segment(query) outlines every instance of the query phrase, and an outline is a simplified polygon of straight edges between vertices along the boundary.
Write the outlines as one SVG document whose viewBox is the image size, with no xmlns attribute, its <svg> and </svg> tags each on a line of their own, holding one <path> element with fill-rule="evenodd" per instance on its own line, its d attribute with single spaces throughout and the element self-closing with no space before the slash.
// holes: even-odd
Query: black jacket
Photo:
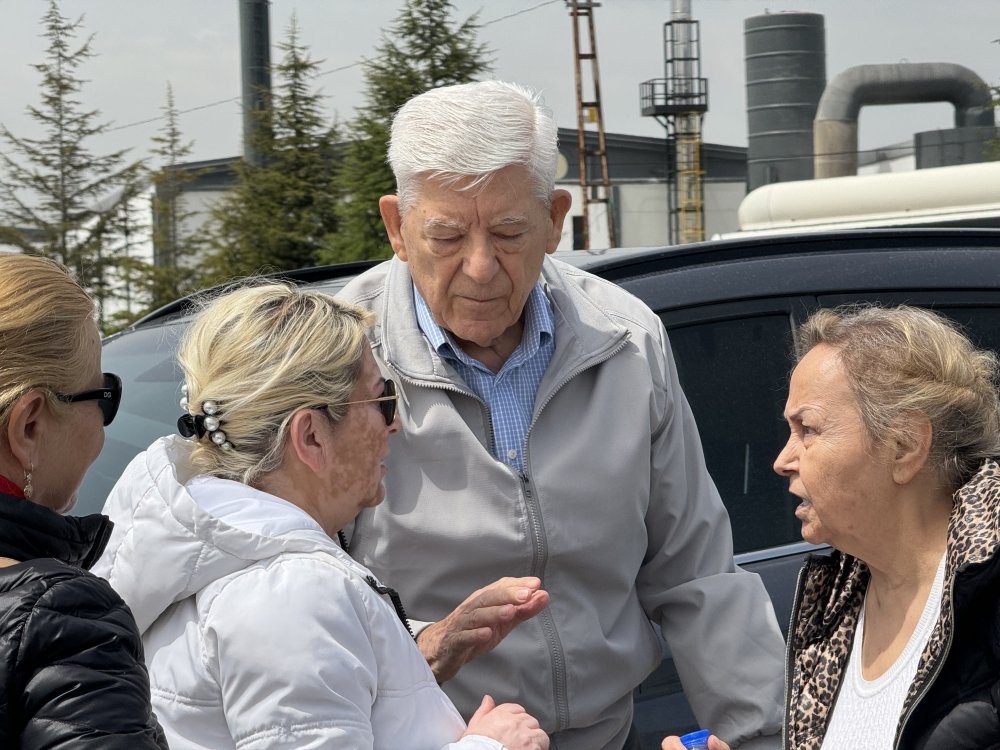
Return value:
<svg viewBox="0 0 1000 750">
<path fill-rule="evenodd" d="M 990 459 L 957 494 L 949 523 L 944 592 L 939 617 L 924 650 L 899 717 L 895 747 L 899 750 L 1000 750 L 1000 496 L 1000 464 Z M 862 561 L 836 552 L 829 556 L 808 560 L 800 580 L 789 638 L 789 682 L 787 696 L 786 746 L 798 750 L 817 750 L 821 745 L 850 652 L 870 573 Z"/>
<path fill-rule="evenodd" d="M 21 561 L 0 571 L 0 748 L 44 750 L 139 750 L 168 747 L 151 708 L 148 677 L 144 662 L 140 637 L 129 609 L 106 581 L 85 571 L 101 554 L 111 531 L 111 522 L 103 516 L 65 517 L 27 501 L 0 494 L 0 556 Z"/>
</svg>

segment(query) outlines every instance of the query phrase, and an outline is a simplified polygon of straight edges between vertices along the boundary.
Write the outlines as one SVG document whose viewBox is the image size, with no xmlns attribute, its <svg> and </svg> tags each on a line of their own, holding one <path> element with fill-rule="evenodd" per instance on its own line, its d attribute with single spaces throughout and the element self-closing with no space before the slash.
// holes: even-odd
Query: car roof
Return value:
<svg viewBox="0 0 1000 750">
<path fill-rule="evenodd" d="M 341 288 L 353 278 L 368 269 L 380 263 L 383 259 L 375 259 L 311 267 L 262 275 L 258 278 L 272 280 L 285 280 L 300 284 L 306 284 L 342 280 Z M 189 314 L 200 299 L 215 296 L 248 280 L 245 278 L 209 287 L 173 301 L 148 313 L 134 322 L 124 330 L 130 330 L 159 323 L 172 322 Z"/>
<path fill-rule="evenodd" d="M 621 284 L 655 308 L 687 306 L 715 299 L 737 300 L 752 297 L 873 289 L 964 288 L 997 289 L 1000 284 L 1000 229 L 960 228 L 892 228 L 719 239 L 676 246 L 557 251 L 553 257 Z M 379 259 L 313 267 L 271 274 L 264 277 L 320 286 L 332 294 L 343 288 L 352 278 L 383 261 Z M 125 330 L 171 322 L 188 315 L 199 298 L 214 296 L 232 285 L 224 283 L 177 300 L 146 315 Z M 683 272 L 683 283 L 663 285 L 663 273 Z M 845 275 L 851 277 L 851 289 L 845 289 Z M 891 262 L 886 262 L 886 253 L 892 254 Z"/>
<path fill-rule="evenodd" d="M 935 229 L 879 229 L 726 240 L 681 246 L 591 266 L 588 270 L 618 283 L 658 310 L 673 309 L 720 300 L 733 301 L 790 295 L 842 294 L 878 290 L 1000 290 L 1000 229 L 939 228 Z M 665 284 L 664 273 L 675 275 L 675 280 Z"/>
<path fill-rule="evenodd" d="M 660 248 L 639 248 L 614 251 L 605 255 L 595 255 L 577 265 L 608 278 L 623 278 L 653 269 L 684 268 L 801 255 L 819 257 L 823 255 L 880 251 L 890 252 L 908 249 L 971 248 L 1000 249 L 1000 229 L 951 228 L 888 228 L 805 233 L 779 236 L 750 236 L 743 238 L 728 238 Z"/>
</svg>

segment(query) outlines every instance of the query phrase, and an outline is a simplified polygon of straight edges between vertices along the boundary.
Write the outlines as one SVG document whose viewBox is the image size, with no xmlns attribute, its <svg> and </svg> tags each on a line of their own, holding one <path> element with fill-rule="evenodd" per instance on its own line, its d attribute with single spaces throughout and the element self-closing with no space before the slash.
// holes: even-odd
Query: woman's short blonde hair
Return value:
<svg viewBox="0 0 1000 750">
<path fill-rule="evenodd" d="M 997 393 L 997 358 L 991 351 L 977 350 L 952 322 L 928 310 L 907 306 L 884 308 L 870 304 L 815 312 L 799 329 L 796 352 L 799 360 L 814 347 L 822 343 L 836 348 L 857 402 L 870 444 L 881 447 L 893 440 L 907 441 L 905 415 L 919 413 L 929 419 L 933 437 L 928 463 L 952 492 L 969 480 L 985 459 L 1000 454 L 1000 405 Z"/>
<path fill-rule="evenodd" d="M 259 477 L 279 467 L 289 424 L 297 410 L 329 404 L 328 413 L 335 422 L 344 417 L 350 395 L 360 375 L 364 350 L 369 347 L 365 332 L 373 320 L 370 312 L 321 292 L 302 289 L 284 282 L 249 285 L 208 301 L 185 334 L 178 356 L 188 390 L 188 411 L 193 415 L 203 414 L 206 400 L 218 404 L 220 428 L 233 448 L 225 451 L 205 435 L 191 456 L 197 471 L 253 485 Z"/>
<path fill-rule="evenodd" d="M 38 256 L 0 252 L 0 427 L 6 427 L 13 404 L 31 388 L 42 388 L 47 392 L 50 408 L 57 413 L 66 407 L 53 394 L 70 392 L 79 385 L 82 374 L 91 371 L 91 343 L 96 327 L 94 302 L 61 264 Z"/>
</svg>

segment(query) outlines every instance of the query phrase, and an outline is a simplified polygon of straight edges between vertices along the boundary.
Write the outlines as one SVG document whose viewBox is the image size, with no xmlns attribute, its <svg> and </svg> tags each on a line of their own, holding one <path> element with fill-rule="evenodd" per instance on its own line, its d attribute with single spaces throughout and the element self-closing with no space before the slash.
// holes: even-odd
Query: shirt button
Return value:
<svg viewBox="0 0 1000 750">
<path fill-rule="evenodd" d="M 517 457 L 517 452 L 515 449 L 511 449 L 507 451 L 507 456 L 509 460 L 515 460 Z"/>
</svg>

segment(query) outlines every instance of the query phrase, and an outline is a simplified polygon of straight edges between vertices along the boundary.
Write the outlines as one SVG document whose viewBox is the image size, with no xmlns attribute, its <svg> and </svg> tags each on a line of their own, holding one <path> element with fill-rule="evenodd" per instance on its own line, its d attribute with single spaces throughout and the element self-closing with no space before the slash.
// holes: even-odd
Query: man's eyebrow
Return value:
<svg viewBox="0 0 1000 750">
<path fill-rule="evenodd" d="M 521 215 L 515 215 L 513 216 L 504 217 L 492 223 L 491 226 L 496 227 L 496 226 L 513 225 L 522 225 L 528 223 L 528 217 Z"/>
<path fill-rule="evenodd" d="M 464 224 L 455 220 L 442 218 L 429 218 L 424 223 L 425 229 L 436 229 L 457 230 L 461 231 L 465 229 Z"/>
</svg>

